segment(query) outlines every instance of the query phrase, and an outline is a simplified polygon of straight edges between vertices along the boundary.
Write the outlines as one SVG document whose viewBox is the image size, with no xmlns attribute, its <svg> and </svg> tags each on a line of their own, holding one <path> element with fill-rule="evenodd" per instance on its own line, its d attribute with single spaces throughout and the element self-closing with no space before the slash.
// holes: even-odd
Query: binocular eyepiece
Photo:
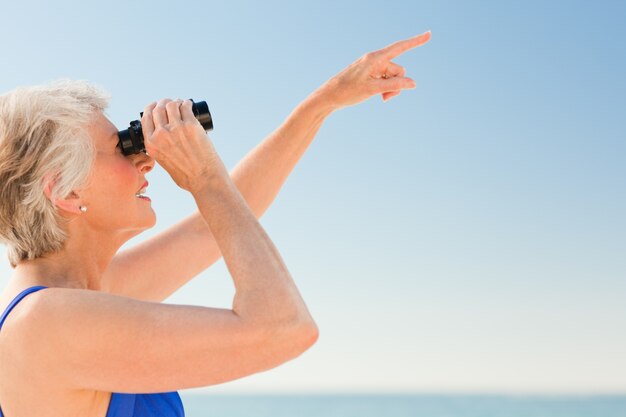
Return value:
<svg viewBox="0 0 626 417">
<path fill-rule="evenodd" d="M 124 155 L 130 155 L 145 152 L 144 139 L 140 120 L 135 120 L 130 122 L 130 127 L 125 130 L 118 131 L 119 145 Z M 201 124 L 206 131 L 213 130 L 213 124 L 212 117 L 209 111 L 207 103 L 203 101 L 196 103 L 191 99 L 192 103 L 192 110 L 195 117 Z M 143 112 L 141 112 L 139 116 L 143 116 Z"/>
</svg>

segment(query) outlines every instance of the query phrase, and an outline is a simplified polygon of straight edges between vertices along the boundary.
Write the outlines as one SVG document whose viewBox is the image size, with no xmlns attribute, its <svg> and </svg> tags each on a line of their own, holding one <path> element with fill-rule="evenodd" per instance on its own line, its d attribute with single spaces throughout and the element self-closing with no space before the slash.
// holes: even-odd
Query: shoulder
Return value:
<svg viewBox="0 0 626 417">
<path fill-rule="evenodd" d="M 92 411 L 95 403 L 99 410 L 106 410 L 110 393 L 95 393 L 88 391 L 75 389 L 62 380 L 57 359 L 57 355 L 46 339 L 47 335 L 40 331 L 48 326 L 47 332 L 54 332 L 55 318 L 49 314 L 52 309 L 58 309 L 61 304 L 71 296 L 81 298 L 88 290 L 82 290 L 59 288 L 44 288 L 44 289 L 30 293 L 18 302 L 8 315 L 0 333 L 0 404 L 9 409 L 20 409 L 30 415 L 45 415 L 56 409 L 55 415 L 82 414 L 75 409 L 79 406 Z M 26 288 L 7 290 L 0 298 L 0 311 L 4 312 L 13 299 Z M 45 404 L 41 402 L 41 398 L 46 398 Z M 104 411 L 97 415 L 104 415 Z"/>
<path fill-rule="evenodd" d="M 19 373 L 26 369 L 37 369 L 37 376 L 46 376 L 47 381 L 56 380 L 60 385 L 64 366 L 60 366 L 66 354 L 65 350 L 69 344 L 83 347 L 83 341 L 90 338 L 94 324 L 90 321 L 91 311 L 107 304 L 107 300 L 117 296 L 94 290 L 50 287 L 28 294 L 17 304 L 8 316 L 0 332 L 0 362 L 12 364 L 8 367 Z"/>
<path fill-rule="evenodd" d="M 58 332 L 63 325 L 73 321 L 80 321 L 80 315 L 75 313 L 76 306 L 86 305 L 94 301 L 93 293 L 98 291 L 78 289 L 48 287 L 28 294 L 17 303 L 8 315 L 0 331 L 0 353 L 5 354 L 10 353 L 12 360 L 17 357 L 23 357 L 31 363 L 36 361 L 39 355 L 51 347 L 46 343 L 40 343 L 51 333 Z M 2 312 L 6 309 L 14 298 L 25 289 L 12 290 L 2 302 Z M 73 310 L 73 314 L 66 314 Z M 106 297 L 105 292 L 101 295 Z"/>
<path fill-rule="evenodd" d="M 15 332 L 22 328 L 24 323 L 27 323 L 32 318 L 37 306 L 41 304 L 42 296 L 42 292 L 51 290 L 49 287 L 38 291 L 34 291 L 22 297 L 19 302 L 15 305 L 7 315 L 0 331 L 0 341 L 8 339 L 14 340 Z M 21 293 L 28 288 L 10 288 L 5 291 L 0 298 L 0 312 L 5 313 L 11 304 L 16 298 Z"/>
<path fill-rule="evenodd" d="M 69 288 L 49 287 L 29 294 L 17 304 L 7 318 L 4 326 L 8 326 L 7 332 L 15 332 L 19 335 L 28 335 L 32 331 L 54 332 L 64 325 L 81 321 L 80 311 L 114 296 L 105 292 L 93 290 Z M 2 333 L 6 330 L 3 326 Z"/>
<path fill-rule="evenodd" d="M 38 369 L 36 373 L 27 372 L 27 379 L 31 385 L 35 385 L 41 388 L 46 380 L 50 375 L 42 369 L 38 368 L 42 354 L 45 354 L 46 344 L 44 340 L 40 338 L 32 331 L 35 326 L 46 319 L 44 308 L 52 298 L 57 298 L 62 291 L 58 289 L 45 288 L 28 294 L 21 299 L 8 314 L 0 331 L 0 362 L 2 366 L 2 374 L 0 378 L 9 380 L 18 385 L 24 374 L 24 370 L 33 369 Z M 7 289 L 0 300 L 0 312 L 5 312 L 10 304 L 25 288 Z M 41 381 L 36 377 L 41 376 Z"/>
</svg>

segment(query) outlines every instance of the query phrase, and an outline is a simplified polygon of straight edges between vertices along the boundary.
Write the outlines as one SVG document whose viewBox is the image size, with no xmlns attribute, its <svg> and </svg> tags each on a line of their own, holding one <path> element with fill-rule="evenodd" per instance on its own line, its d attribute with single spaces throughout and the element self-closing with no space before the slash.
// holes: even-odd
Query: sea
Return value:
<svg viewBox="0 0 626 417">
<path fill-rule="evenodd" d="M 186 417 L 439 417 L 626 417 L 626 395 L 562 396 L 479 395 L 386 394 L 312 394 L 266 395 L 202 394 L 181 392 Z"/>
</svg>

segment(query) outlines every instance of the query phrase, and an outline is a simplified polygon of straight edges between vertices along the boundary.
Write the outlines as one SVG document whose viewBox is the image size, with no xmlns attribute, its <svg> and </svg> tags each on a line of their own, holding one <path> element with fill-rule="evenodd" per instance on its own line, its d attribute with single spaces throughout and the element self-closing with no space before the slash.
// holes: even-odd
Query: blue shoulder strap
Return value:
<svg viewBox="0 0 626 417">
<path fill-rule="evenodd" d="M 44 286 L 34 286 L 24 290 L 16 296 L 6 309 L 2 315 L 0 319 L 0 330 L 2 326 L 8 315 L 17 304 L 27 295 L 33 292 L 35 292 L 48 287 Z"/>
</svg>

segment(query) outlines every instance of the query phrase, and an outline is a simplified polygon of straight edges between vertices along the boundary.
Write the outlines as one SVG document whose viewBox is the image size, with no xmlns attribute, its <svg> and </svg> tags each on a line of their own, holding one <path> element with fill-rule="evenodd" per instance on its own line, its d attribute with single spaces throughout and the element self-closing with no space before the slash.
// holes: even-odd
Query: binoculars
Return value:
<svg viewBox="0 0 626 417">
<path fill-rule="evenodd" d="M 124 155 L 130 155 L 145 152 L 144 139 L 140 120 L 135 120 L 130 122 L 130 128 L 118 132 L 119 141 L 119 145 Z M 203 101 L 196 103 L 191 99 L 192 103 L 192 110 L 195 117 L 201 124 L 206 131 L 213 130 L 213 121 L 207 103 Z M 143 116 L 143 112 L 141 112 L 139 117 Z"/>
</svg>

